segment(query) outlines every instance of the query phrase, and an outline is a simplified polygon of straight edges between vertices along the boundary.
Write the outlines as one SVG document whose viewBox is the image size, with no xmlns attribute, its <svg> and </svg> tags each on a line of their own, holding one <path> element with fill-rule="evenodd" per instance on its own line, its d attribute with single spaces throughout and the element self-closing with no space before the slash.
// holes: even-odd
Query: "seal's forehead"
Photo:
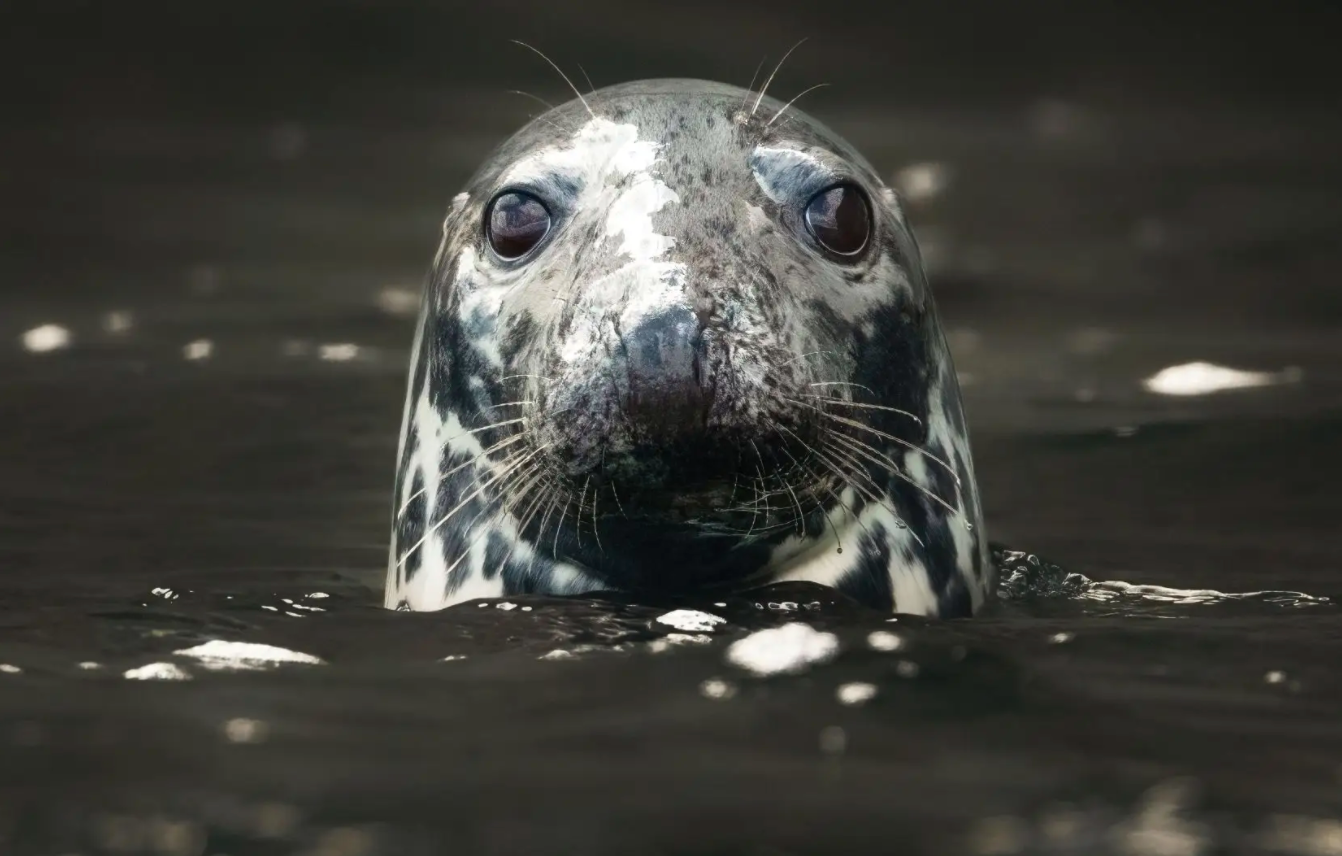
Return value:
<svg viewBox="0 0 1342 856">
<path fill-rule="evenodd" d="M 486 183 L 525 183 L 570 175 L 576 180 L 601 172 L 626 173 L 647 168 L 659 152 L 663 158 L 673 153 L 681 163 L 735 158 L 745 166 L 752 152 L 762 146 L 831 151 L 863 170 L 870 167 L 849 144 L 823 124 L 791 106 L 778 122 L 770 122 L 786 106 L 781 101 L 736 87 L 708 81 L 669 79 L 642 81 L 609 87 L 572 100 L 538 117 L 507 141 L 491 161 L 493 175 L 476 176 Z"/>
</svg>

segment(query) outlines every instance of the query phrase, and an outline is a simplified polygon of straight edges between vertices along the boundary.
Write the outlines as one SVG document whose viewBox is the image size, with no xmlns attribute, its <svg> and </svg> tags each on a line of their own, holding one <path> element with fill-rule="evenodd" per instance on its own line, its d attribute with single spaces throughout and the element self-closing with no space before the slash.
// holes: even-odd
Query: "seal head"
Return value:
<svg viewBox="0 0 1342 856">
<path fill-rule="evenodd" d="M 797 110 L 734 87 L 701 81 L 655 80 L 610 87 L 539 116 L 496 150 L 452 203 L 420 316 L 401 435 L 386 606 L 431 610 L 478 597 L 605 590 L 684 594 L 801 579 L 831 585 L 880 608 L 927 615 L 967 616 L 985 601 L 993 583 L 957 381 L 912 236 L 895 194 L 855 150 L 826 127 Z"/>
</svg>

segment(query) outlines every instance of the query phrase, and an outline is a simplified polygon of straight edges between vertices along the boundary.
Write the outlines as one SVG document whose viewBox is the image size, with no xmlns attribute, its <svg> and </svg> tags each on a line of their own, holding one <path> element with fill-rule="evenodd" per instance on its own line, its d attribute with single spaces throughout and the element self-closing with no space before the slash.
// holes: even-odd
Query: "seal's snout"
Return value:
<svg viewBox="0 0 1342 856">
<path fill-rule="evenodd" d="M 623 413 L 638 433 L 649 439 L 703 430 L 711 405 L 711 390 L 705 382 L 702 370 L 704 341 L 702 322 L 688 307 L 678 306 L 660 311 L 644 319 L 629 333 L 621 336 L 627 370 L 627 387 L 622 404 Z"/>
</svg>

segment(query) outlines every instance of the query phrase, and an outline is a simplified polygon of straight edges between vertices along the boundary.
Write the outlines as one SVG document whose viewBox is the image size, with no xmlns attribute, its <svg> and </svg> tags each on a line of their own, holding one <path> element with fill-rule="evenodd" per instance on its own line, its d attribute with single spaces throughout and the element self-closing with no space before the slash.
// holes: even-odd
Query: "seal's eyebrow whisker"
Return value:
<svg viewBox="0 0 1342 856">
<path fill-rule="evenodd" d="M 776 120 L 782 116 L 784 112 L 803 96 L 816 89 L 831 85 L 827 83 L 819 83 L 804 90 L 784 105 L 765 125 L 765 129 L 771 126 Z"/>
<path fill-rule="evenodd" d="M 749 100 L 751 94 L 753 94 L 753 86 L 765 61 L 767 60 L 767 56 L 761 59 L 755 70 L 749 83 L 746 88 L 746 94 L 742 100 L 740 109 L 744 109 L 746 104 Z"/>
<path fill-rule="evenodd" d="M 581 64 L 576 64 L 582 74 L 589 87 L 589 94 L 595 94 L 596 89 L 590 77 Z"/>
<path fill-rule="evenodd" d="M 513 42 L 534 52 L 548 63 L 563 79 L 570 87 L 589 114 L 593 119 L 597 118 L 586 99 L 568 77 L 556 63 L 538 49 L 526 43 L 519 40 L 513 39 Z"/>
<path fill-rule="evenodd" d="M 808 39 L 803 38 L 791 47 L 784 55 L 766 80 L 759 93 L 750 115 L 752 116 L 756 113 L 769 86 L 776 75 L 792 52 Z"/>
<path fill-rule="evenodd" d="M 538 102 L 543 105 L 550 111 L 554 110 L 555 106 L 533 94 L 524 91 L 511 89 L 504 91 L 508 94 L 512 94 L 526 97 Z M 560 133 L 564 133 L 564 129 L 560 127 L 557 123 L 547 118 L 542 118 L 548 125 Z M 535 118 L 534 114 L 531 118 Z"/>
</svg>

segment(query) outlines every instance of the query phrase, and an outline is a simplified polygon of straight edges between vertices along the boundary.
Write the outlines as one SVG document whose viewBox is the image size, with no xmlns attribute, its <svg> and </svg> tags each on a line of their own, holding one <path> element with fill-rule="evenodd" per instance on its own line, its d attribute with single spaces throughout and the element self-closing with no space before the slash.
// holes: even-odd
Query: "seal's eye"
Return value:
<svg viewBox="0 0 1342 856">
<path fill-rule="evenodd" d="M 542 202 L 534 196 L 521 192 L 511 191 L 502 194 L 493 201 L 486 219 L 486 234 L 492 248 L 502 259 L 511 260 L 519 258 L 535 247 L 548 233 L 551 222 L 550 213 Z"/>
<path fill-rule="evenodd" d="M 835 254 L 846 256 L 856 255 L 866 246 L 870 231 L 870 216 L 868 206 L 860 190 L 852 185 L 837 185 L 817 194 L 808 204 L 805 211 L 805 221 L 812 234 L 821 245 Z"/>
</svg>

